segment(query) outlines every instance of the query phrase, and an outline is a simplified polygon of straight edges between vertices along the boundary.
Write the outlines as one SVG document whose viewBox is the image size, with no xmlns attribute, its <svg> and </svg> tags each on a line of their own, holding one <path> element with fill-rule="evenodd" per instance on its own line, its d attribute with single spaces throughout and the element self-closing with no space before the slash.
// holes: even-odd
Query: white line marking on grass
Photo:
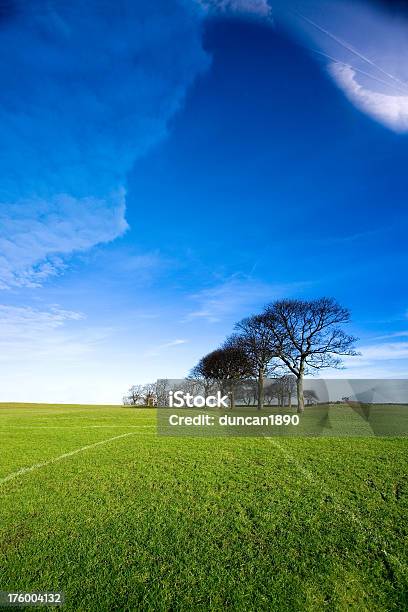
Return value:
<svg viewBox="0 0 408 612">
<path fill-rule="evenodd" d="M 306 479 L 312 484 L 322 489 L 332 497 L 334 504 L 338 510 L 347 516 L 365 533 L 367 532 L 367 528 L 361 518 L 357 516 L 349 509 L 344 507 L 340 502 L 336 500 L 336 495 L 329 489 L 327 489 L 326 484 L 323 480 L 315 476 L 307 469 L 290 453 L 280 444 L 273 438 L 265 436 L 263 438 L 280 450 L 280 451 L 289 462 L 293 463 Z M 385 550 L 383 541 L 371 531 L 371 538 L 376 541 L 376 543 L 385 557 L 391 558 L 405 571 L 407 570 L 408 566 L 396 556 L 389 553 Z"/>
<path fill-rule="evenodd" d="M 287 460 L 292 463 L 296 466 L 299 472 L 311 483 L 316 486 L 323 488 L 325 484 L 321 479 L 317 478 L 307 469 L 292 455 L 281 445 L 274 439 L 265 436 L 266 440 L 280 450 Z M 332 492 L 326 490 L 326 492 L 330 493 L 337 508 L 342 512 L 346 514 L 355 522 L 362 528 L 364 528 L 363 522 L 350 510 L 344 507 L 337 501 L 336 501 Z"/>
<path fill-rule="evenodd" d="M 116 427 L 123 428 L 121 427 L 132 428 L 154 428 L 157 426 L 155 425 L 93 425 L 88 427 L 99 428 L 107 428 Z"/>
<path fill-rule="evenodd" d="M 12 473 L 0 480 L 0 485 L 4 484 L 22 475 L 29 473 L 38 469 L 58 462 L 64 459 L 72 456 L 81 452 L 88 450 L 115 440 L 130 436 L 135 434 L 135 432 L 130 432 L 124 434 L 100 441 L 90 445 L 87 445 L 69 452 L 53 458 L 47 461 L 35 464 L 29 467 L 23 468 L 13 473 Z"/>
<path fill-rule="evenodd" d="M 63 425 L 53 426 L 29 426 L 5 425 L 0 427 L 0 429 L 8 430 L 11 429 L 27 429 L 31 430 L 40 429 L 75 429 L 98 428 L 127 428 L 125 429 L 134 428 L 155 428 L 157 425 L 87 425 L 67 426 Z"/>
</svg>

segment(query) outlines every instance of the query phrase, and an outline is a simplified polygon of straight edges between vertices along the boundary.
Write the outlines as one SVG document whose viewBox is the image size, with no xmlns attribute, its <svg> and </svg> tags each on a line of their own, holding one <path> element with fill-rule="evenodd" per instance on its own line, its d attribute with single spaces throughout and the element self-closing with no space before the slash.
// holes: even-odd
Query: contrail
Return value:
<svg viewBox="0 0 408 612">
<path fill-rule="evenodd" d="M 400 93 L 407 94 L 401 88 L 395 85 L 389 83 L 369 73 L 350 64 L 348 64 L 354 71 L 362 74 L 388 87 L 392 87 L 396 91 Z M 333 62 L 340 64 L 344 64 L 344 62 L 324 52 L 320 51 L 316 49 L 307 49 L 305 46 L 305 49 L 313 53 L 321 55 L 325 57 Z"/>
<path fill-rule="evenodd" d="M 339 38 L 338 37 L 298 11 L 293 11 L 297 14 L 305 21 L 334 40 L 336 42 L 355 55 L 372 66 L 377 70 L 381 72 L 389 78 L 398 83 L 406 88 L 408 87 L 408 84 L 402 81 L 379 66 L 374 62 L 355 49 L 348 43 Z"/>
</svg>

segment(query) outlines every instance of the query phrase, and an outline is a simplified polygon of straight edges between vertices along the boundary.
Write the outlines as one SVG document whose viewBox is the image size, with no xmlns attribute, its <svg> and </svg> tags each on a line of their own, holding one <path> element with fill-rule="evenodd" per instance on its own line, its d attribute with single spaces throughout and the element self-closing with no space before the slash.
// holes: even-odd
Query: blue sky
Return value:
<svg viewBox="0 0 408 612">
<path fill-rule="evenodd" d="M 28 9 L 20 1 L 0 4 L 0 47 L 9 60 L 1 66 L 0 118 L 2 174 L 0 184 L 0 401 L 118 402 L 130 384 L 166 377 L 183 377 L 202 354 L 217 346 L 237 321 L 275 298 L 332 295 L 351 309 L 362 355 L 347 362 L 347 370 L 329 374 L 351 377 L 404 377 L 408 376 L 407 213 L 408 93 L 406 18 L 402 12 L 385 10 L 380 3 L 228 1 L 162 0 L 151 6 L 141 2 L 35 2 Z"/>
</svg>

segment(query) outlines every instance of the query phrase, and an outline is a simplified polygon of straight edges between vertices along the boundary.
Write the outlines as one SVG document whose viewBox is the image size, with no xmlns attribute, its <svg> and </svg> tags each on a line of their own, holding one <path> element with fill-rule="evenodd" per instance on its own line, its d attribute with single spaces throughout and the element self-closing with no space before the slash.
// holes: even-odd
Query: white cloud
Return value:
<svg viewBox="0 0 408 612">
<path fill-rule="evenodd" d="M 160 344 L 155 347 L 148 350 L 145 355 L 149 357 L 156 357 L 160 355 L 165 351 L 170 348 L 171 348 L 185 344 L 188 342 L 186 339 L 176 339 L 171 341 Z"/>
<path fill-rule="evenodd" d="M 37 0 L 35 10 L 29 3 L 19 3 L 19 10 L 0 35 L 0 54 L 9 57 L 0 67 L 0 123 L 2 127 L 0 150 L 2 177 L 0 188 L 0 288 L 15 286 L 35 286 L 65 269 L 70 254 L 113 240 L 125 231 L 125 179 L 135 162 L 166 135 L 168 121 L 181 107 L 186 91 L 198 74 L 207 68 L 209 61 L 201 40 L 201 15 L 193 3 L 157 0 L 153 3 L 122 0 L 120 11 L 110 10 L 106 3 L 95 0 L 50 3 L 46 0 Z"/>
<path fill-rule="evenodd" d="M 111 340 L 117 334 L 117 330 L 109 327 L 90 325 L 82 313 L 61 308 L 57 305 L 39 308 L 4 305 L 0 306 L 0 401 L 97 403 L 120 402 L 122 390 L 126 387 L 130 369 L 133 373 L 134 363 L 129 359 L 123 360 L 119 363 L 123 350 L 115 355 Z"/>
<path fill-rule="evenodd" d="M 361 354 L 353 357 L 344 357 L 342 360 L 345 369 L 332 369 L 322 370 L 319 375 L 325 378 L 339 378 L 343 379 L 352 378 L 369 379 L 394 378 L 398 379 L 403 378 L 408 378 L 408 342 L 403 341 L 399 342 L 390 342 L 367 344 L 357 348 Z"/>
<path fill-rule="evenodd" d="M 162 347 L 168 347 L 175 346 L 186 343 L 187 341 L 188 340 L 180 339 L 176 339 L 176 340 L 168 342 L 162 345 Z"/>
<path fill-rule="evenodd" d="M 110 201 L 91 198 L 75 199 L 67 195 L 61 195 L 47 201 L 38 199 L 19 202 L 8 206 L 0 215 L 0 288 L 15 286 L 38 286 L 48 277 L 58 274 L 65 267 L 64 258 L 74 252 L 86 250 L 100 243 L 109 242 L 124 233 L 128 226 L 124 217 L 125 208 L 124 193 L 113 195 Z"/>
<path fill-rule="evenodd" d="M 393 360 L 408 359 L 408 342 L 391 342 L 387 343 L 381 343 L 360 347 L 361 357 L 363 361 L 384 361 Z"/>
<path fill-rule="evenodd" d="M 70 324 L 75 325 L 85 317 L 82 313 L 68 310 L 55 306 L 41 310 L 26 306 L 20 306 L 0 305 L 0 360 L 7 363 L 16 362 L 21 366 L 30 362 L 34 363 L 45 358 L 68 360 L 75 360 L 79 356 L 90 350 L 92 338 L 81 333 L 75 333 L 75 329 L 71 330 Z"/>
<path fill-rule="evenodd" d="M 408 67 L 406 59 L 408 54 L 407 19 L 402 13 L 393 15 L 378 4 L 356 0 L 352 2 L 341 0 L 329 0 L 324 3 L 313 3 L 308 0 L 274 0 L 273 6 L 276 19 L 290 29 L 298 40 L 312 51 L 312 57 L 325 64 L 333 80 L 353 105 L 373 119 L 388 128 L 398 133 L 408 133 Z"/>
<path fill-rule="evenodd" d="M 120 323 L 113 327 L 109 324 L 90 322 L 83 313 L 62 308 L 58 305 L 34 307 L 0 304 L 0 401 L 68 403 L 120 403 L 123 394 L 133 382 L 141 382 L 153 379 L 160 374 L 160 367 L 164 375 L 178 376 L 177 360 L 169 358 L 171 345 L 176 347 L 187 341 L 179 339 L 163 344 L 163 359 L 156 359 L 153 372 L 151 361 L 147 359 L 144 350 L 150 346 L 156 325 L 149 329 L 143 324 L 134 336 L 129 329 L 124 330 Z"/>
<path fill-rule="evenodd" d="M 399 332 L 395 332 L 376 337 L 375 340 L 388 340 L 393 338 L 397 338 L 408 337 L 408 331 L 397 331 Z"/>
<path fill-rule="evenodd" d="M 400 133 L 408 132 L 408 95 L 393 95 L 372 91 L 358 83 L 356 72 L 352 67 L 344 64 L 332 62 L 328 67 L 330 73 L 336 83 L 355 106 L 362 111 L 395 132 Z"/>
<path fill-rule="evenodd" d="M 2 339 L 6 335 L 17 332 L 26 334 L 28 332 L 38 331 L 42 333 L 47 328 L 55 329 L 62 326 L 67 321 L 72 320 L 76 321 L 84 318 L 84 314 L 77 312 L 64 309 L 57 306 L 52 306 L 48 311 L 42 311 L 26 306 L 13 306 L 1 304 L 0 307 L 0 336 Z"/>
<path fill-rule="evenodd" d="M 358 348 L 360 355 L 352 357 L 345 357 L 342 359 L 345 369 L 339 370 L 325 370 L 323 375 L 327 378 L 408 378 L 408 342 L 402 341 L 400 342 L 389 342 L 368 344 Z"/>
<path fill-rule="evenodd" d="M 266 0 L 198 0 L 199 4 L 207 11 L 212 12 L 250 15 L 263 18 L 271 19 L 271 8 Z"/>
</svg>

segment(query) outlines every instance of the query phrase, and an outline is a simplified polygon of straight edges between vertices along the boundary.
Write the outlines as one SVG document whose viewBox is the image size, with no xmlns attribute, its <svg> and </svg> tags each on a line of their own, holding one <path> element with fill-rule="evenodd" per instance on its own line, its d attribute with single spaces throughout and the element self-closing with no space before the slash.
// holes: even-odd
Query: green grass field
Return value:
<svg viewBox="0 0 408 612">
<path fill-rule="evenodd" d="M 4 405 L 0 405 L 0 591 L 64 591 L 66 611 L 179 610 L 305 611 L 310 610 L 402 611 L 408 608 L 408 439 L 350 438 L 173 438 L 156 436 L 155 410 L 99 406 Z"/>
</svg>

